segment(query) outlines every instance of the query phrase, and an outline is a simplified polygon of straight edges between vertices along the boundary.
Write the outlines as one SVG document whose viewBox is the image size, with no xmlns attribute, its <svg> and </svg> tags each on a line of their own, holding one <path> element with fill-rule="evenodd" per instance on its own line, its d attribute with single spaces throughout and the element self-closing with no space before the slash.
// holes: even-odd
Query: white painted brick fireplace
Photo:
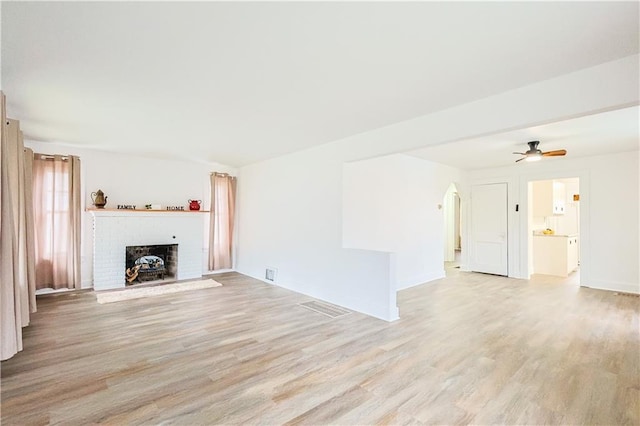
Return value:
<svg viewBox="0 0 640 426">
<path fill-rule="evenodd" d="M 202 277 L 202 252 L 204 225 L 204 214 L 185 212 L 162 212 L 93 210 L 94 247 L 93 254 L 93 282 L 94 290 L 101 290 L 125 287 L 125 246 L 136 246 L 178 244 L 178 256 L 177 279 L 196 279 Z"/>
</svg>

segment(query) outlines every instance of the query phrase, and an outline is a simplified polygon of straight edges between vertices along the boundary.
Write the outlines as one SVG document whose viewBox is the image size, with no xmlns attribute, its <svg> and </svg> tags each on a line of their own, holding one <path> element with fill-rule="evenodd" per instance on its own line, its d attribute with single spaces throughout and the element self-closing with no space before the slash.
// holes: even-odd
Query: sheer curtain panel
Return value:
<svg viewBox="0 0 640 426">
<path fill-rule="evenodd" d="M 78 157 L 70 156 L 35 154 L 33 162 L 33 191 L 35 234 L 35 266 L 36 288 L 72 289 L 80 287 L 80 165 Z"/>
<path fill-rule="evenodd" d="M 211 198 L 210 221 L 209 256 L 209 270 L 231 269 L 233 265 L 232 252 L 235 209 L 236 178 L 224 173 L 211 173 Z"/>
</svg>

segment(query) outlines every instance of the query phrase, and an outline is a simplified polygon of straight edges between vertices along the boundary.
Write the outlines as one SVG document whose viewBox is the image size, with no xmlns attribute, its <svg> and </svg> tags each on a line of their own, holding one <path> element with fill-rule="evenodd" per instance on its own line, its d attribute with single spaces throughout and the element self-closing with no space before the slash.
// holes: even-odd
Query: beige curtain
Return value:
<svg viewBox="0 0 640 426">
<path fill-rule="evenodd" d="M 210 221 L 209 256 L 209 270 L 231 269 L 233 266 L 232 251 L 235 208 L 236 178 L 224 173 L 211 173 L 211 198 Z"/>
<path fill-rule="evenodd" d="M 77 289 L 81 289 L 81 216 L 82 218 L 80 180 L 81 175 L 80 166 L 80 159 L 76 156 L 69 156 L 70 168 L 71 172 L 69 178 L 70 208 L 70 249 L 72 254 L 68 258 L 68 268 L 73 275 L 73 288 Z"/>
<path fill-rule="evenodd" d="M 30 242 L 33 236 L 32 211 L 32 204 L 28 191 L 29 174 L 30 170 L 28 159 L 25 164 L 25 153 L 23 145 L 23 138 L 18 121 L 6 119 L 5 96 L 0 92 L 1 115 L 0 150 L 0 204 L 1 208 L 0 221 L 0 329 L 1 334 L 0 359 L 6 360 L 22 349 L 22 327 L 29 325 L 29 313 L 36 310 L 33 277 L 33 259 L 30 255 Z"/>
<path fill-rule="evenodd" d="M 35 231 L 33 207 L 33 164 L 34 152 L 29 148 L 24 148 L 25 184 L 25 198 L 27 207 L 25 216 L 27 232 L 26 233 L 26 255 L 29 260 L 27 263 L 27 278 L 29 297 L 30 312 L 36 312 L 36 300 L 35 253 Z"/>
<path fill-rule="evenodd" d="M 80 165 L 78 157 L 67 156 L 35 154 L 33 162 L 33 191 L 35 234 L 35 266 L 36 288 L 72 289 L 81 287 L 80 276 Z"/>
</svg>

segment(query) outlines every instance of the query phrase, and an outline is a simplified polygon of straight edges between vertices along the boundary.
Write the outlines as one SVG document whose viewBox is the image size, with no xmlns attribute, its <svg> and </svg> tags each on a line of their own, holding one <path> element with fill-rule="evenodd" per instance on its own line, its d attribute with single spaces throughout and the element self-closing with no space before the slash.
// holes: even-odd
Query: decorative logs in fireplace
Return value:
<svg viewBox="0 0 640 426">
<path fill-rule="evenodd" d="M 129 283 L 138 278 L 142 275 L 152 276 L 158 279 L 164 279 L 165 271 L 164 260 L 157 256 L 151 255 L 143 256 L 135 260 L 133 267 L 126 270 L 127 280 Z"/>
<path fill-rule="evenodd" d="M 131 284 L 135 281 L 139 282 L 155 280 L 163 280 L 166 278 L 175 278 L 177 269 L 177 244 L 171 245 L 135 246 L 126 246 L 126 262 L 125 279 L 127 284 Z"/>
</svg>

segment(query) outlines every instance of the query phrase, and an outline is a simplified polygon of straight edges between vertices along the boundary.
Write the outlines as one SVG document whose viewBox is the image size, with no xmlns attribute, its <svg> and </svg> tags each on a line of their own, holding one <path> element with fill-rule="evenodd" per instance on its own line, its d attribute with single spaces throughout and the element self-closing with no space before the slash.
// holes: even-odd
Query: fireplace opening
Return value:
<svg viewBox="0 0 640 426">
<path fill-rule="evenodd" d="M 170 245 L 156 245 L 134 246 L 126 246 L 125 253 L 125 285 L 133 285 L 138 283 L 155 281 L 170 280 L 175 280 L 177 276 L 177 256 L 178 244 Z"/>
</svg>

